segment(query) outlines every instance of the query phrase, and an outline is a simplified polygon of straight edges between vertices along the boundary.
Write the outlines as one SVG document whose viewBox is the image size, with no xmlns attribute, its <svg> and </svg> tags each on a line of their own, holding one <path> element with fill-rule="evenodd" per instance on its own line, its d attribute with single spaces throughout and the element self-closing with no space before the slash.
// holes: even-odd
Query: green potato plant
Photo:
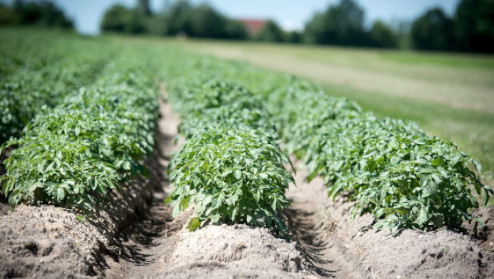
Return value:
<svg viewBox="0 0 494 279">
<path fill-rule="evenodd" d="M 74 206 L 88 209 L 111 189 L 119 188 L 120 184 L 139 174 L 147 174 L 141 162 L 152 151 L 154 144 L 154 130 L 158 116 L 157 89 L 148 71 L 139 67 L 140 63 L 132 60 L 123 59 L 108 65 L 96 83 L 90 88 L 83 88 L 66 98 L 57 106 L 51 109 L 45 108 L 29 122 L 22 137 L 12 138 L 4 144 L 3 148 L 13 148 L 9 158 L 4 161 L 6 172 L 0 179 L 3 193 L 13 206 L 21 201 L 37 203 L 42 202 L 70 207 Z"/>
<path fill-rule="evenodd" d="M 171 167 L 172 171 L 170 177 L 173 181 L 174 189 L 166 202 L 171 202 L 174 207 L 174 217 L 193 203 L 201 221 L 209 220 L 213 223 L 223 222 L 230 223 L 244 223 L 255 226 L 264 226 L 272 228 L 286 236 L 288 231 L 286 226 L 276 214 L 291 204 L 284 195 L 290 184 L 294 182 L 290 173 L 282 166 L 290 161 L 279 147 L 262 134 L 249 127 L 225 127 L 220 124 L 211 128 L 205 128 L 186 140 L 180 150 L 173 158 Z"/>
</svg>

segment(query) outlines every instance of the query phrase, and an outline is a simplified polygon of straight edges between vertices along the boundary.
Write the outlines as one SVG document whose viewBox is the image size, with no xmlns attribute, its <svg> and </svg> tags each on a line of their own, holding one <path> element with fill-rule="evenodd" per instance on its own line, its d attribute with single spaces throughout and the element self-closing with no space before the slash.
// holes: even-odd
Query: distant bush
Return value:
<svg viewBox="0 0 494 279">
<path fill-rule="evenodd" d="M 412 23 L 411 34 L 412 44 L 414 48 L 426 50 L 449 50 L 453 49 L 453 44 L 454 40 L 453 33 L 453 23 L 440 8 L 435 8 L 428 11 Z"/>
<path fill-rule="evenodd" d="M 260 41 L 273 42 L 282 42 L 286 41 L 286 35 L 284 31 L 279 27 L 277 23 L 269 19 L 256 37 L 255 35 L 255 39 Z"/>
<path fill-rule="evenodd" d="M 135 8 L 127 8 L 119 4 L 110 7 L 105 13 L 100 27 L 103 32 L 110 32 L 140 34 L 142 33 L 160 35 L 174 35 L 183 34 L 187 36 L 202 38 L 235 39 L 247 39 L 247 31 L 243 25 L 226 17 L 207 4 L 203 4 L 195 6 L 184 0 L 177 1 L 163 13 L 153 14 L 150 11 L 148 2 L 140 0 Z"/>
<path fill-rule="evenodd" d="M 120 4 L 115 4 L 108 9 L 105 13 L 102 21 L 100 26 L 102 31 L 107 32 L 126 33 L 130 33 L 135 34 L 144 33 L 146 30 L 144 23 L 143 17 L 138 14 L 135 9 L 131 9 L 127 8 Z"/>
<path fill-rule="evenodd" d="M 494 52 L 494 1 L 490 0 L 462 0 L 458 6 L 453 20 L 456 39 L 456 48 L 459 50 L 481 52 Z"/>
<path fill-rule="evenodd" d="M 424 50 L 487 52 L 494 53 L 494 1 L 490 0 L 461 0 L 455 13 L 454 17 L 450 18 L 439 8 L 435 8 L 427 11 L 413 22 L 410 37 L 414 48 Z"/>
<path fill-rule="evenodd" d="M 0 3 L 0 25 L 28 26 L 51 27 L 66 29 L 73 29 L 74 25 L 72 20 L 66 16 L 64 11 L 54 3 L 50 1 L 34 1 L 14 0 L 10 6 Z"/>
<path fill-rule="evenodd" d="M 398 36 L 392 29 L 392 28 L 385 23 L 378 20 L 374 22 L 374 24 L 369 32 L 369 36 L 372 44 L 377 47 L 390 48 L 397 48 L 399 44 Z"/>
<path fill-rule="evenodd" d="M 337 4 L 331 5 L 322 13 L 316 13 L 313 17 L 307 24 L 304 31 L 303 40 L 307 43 L 344 45 L 361 46 L 369 45 L 368 37 L 364 28 L 364 10 L 351 0 L 342 0 Z"/>
</svg>

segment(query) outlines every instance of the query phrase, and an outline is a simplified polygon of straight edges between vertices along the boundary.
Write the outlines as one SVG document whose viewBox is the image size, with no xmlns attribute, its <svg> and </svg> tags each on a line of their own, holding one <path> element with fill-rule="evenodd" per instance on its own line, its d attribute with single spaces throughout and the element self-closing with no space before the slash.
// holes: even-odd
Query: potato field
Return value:
<svg viewBox="0 0 494 279">
<path fill-rule="evenodd" d="M 414 122 L 377 116 L 350 99 L 335 96 L 319 85 L 306 79 L 184 50 L 166 41 L 109 36 L 94 38 L 64 32 L 0 28 L 0 210 L 0 277 L 57 278 L 368 278 L 494 278 L 494 210 L 488 205 L 493 191 L 482 177 L 482 163 L 464 152 L 454 143 L 426 133 Z"/>
</svg>

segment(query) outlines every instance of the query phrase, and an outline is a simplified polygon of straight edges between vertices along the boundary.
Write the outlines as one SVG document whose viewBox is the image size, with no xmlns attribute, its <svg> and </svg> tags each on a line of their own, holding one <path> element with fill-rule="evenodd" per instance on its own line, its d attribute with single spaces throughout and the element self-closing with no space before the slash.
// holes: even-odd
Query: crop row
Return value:
<svg viewBox="0 0 494 279">
<path fill-rule="evenodd" d="M 101 52 L 109 52 L 105 50 L 110 45 L 102 41 L 87 37 L 83 37 L 69 33 L 35 29 L 31 30 L 27 29 L 23 30 L 2 27 L 0 30 L 0 60 L 0 83 L 9 76 L 19 71 L 36 71 L 52 65 L 66 59 L 71 59 L 72 56 L 85 52 L 87 53 L 91 52 L 95 55 L 101 55 Z M 83 64 L 78 65 L 83 67 Z"/>
<path fill-rule="evenodd" d="M 70 53 L 64 51 L 69 40 L 64 40 L 59 36 L 48 36 L 43 32 L 39 32 L 31 31 L 27 36 L 25 32 L 16 32 L 19 31 L 6 28 L 0 28 L 0 53 L 3 53 L 0 57 L 0 81 L 19 70 L 23 69 L 38 70 L 56 61 L 62 57 Z"/>
<path fill-rule="evenodd" d="M 3 56 L 6 60 L 11 54 L 11 60 L 20 65 L 12 73 L 3 75 L 0 80 L 0 145 L 12 136 L 16 137 L 20 136 L 23 128 L 43 107 L 53 107 L 78 88 L 92 84 L 108 59 L 110 48 L 99 44 L 87 44 L 82 39 L 74 40 L 67 40 L 63 46 L 57 39 L 53 42 L 48 38 L 14 35 L 0 44 L 0 49 L 10 50 Z M 33 51 L 30 45 L 40 46 L 40 48 Z M 32 43 L 33 38 L 37 38 L 36 44 Z M 52 61 L 47 61 L 50 57 Z"/>
<path fill-rule="evenodd" d="M 192 80 L 182 79 L 168 84 L 168 91 L 173 105 L 182 117 L 183 122 L 178 130 L 187 138 L 178 153 L 173 156 L 170 167 L 172 171 L 170 176 L 174 184 L 174 190 L 167 200 L 174 206 L 174 216 L 193 202 L 199 218 L 192 224 L 192 228 L 207 220 L 216 223 L 220 221 L 228 223 L 245 223 L 256 226 L 267 226 L 287 236 L 287 228 L 278 216 L 279 212 L 289 205 L 285 192 L 293 178 L 283 165 L 290 161 L 281 150 L 275 137 L 273 125 L 268 124 L 270 117 L 265 111 L 260 101 L 243 88 L 231 82 L 215 80 Z"/>
<path fill-rule="evenodd" d="M 487 201 L 492 191 L 487 185 L 483 185 L 478 174 L 471 169 L 481 170 L 480 163 L 458 150 L 456 145 L 425 133 L 414 123 L 386 118 L 378 119 L 372 113 L 364 112 L 354 103 L 344 99 L 329 97 L 323 91 L 294 82 L 271 93 L 270 98 L 277 99 L 272 109 L 277 110 L 278 120 L 282 128 L 282 138 L 287 144 L 288 151 L 296 154 L 306 162 L 311 176 L 321 175 L 328 186 L 328 192 L 331 197 L 347 192 L 350 199 L 355 201 L 354 215 L 359 210 L 372 213 L 376 219 L 375 228 L 389 228 L 393 231 L 405 228 L 433 229 L 444 225 L 460 229 L 463 220 L 472 221 L 471 209 L 478 208 L 477 198 L 473 195 L 470 186 L 480 195 L 483 189 Z M 298 117 L 290 118 L 296 112 Z"/>
<path fill-rule="evenodd" d="M 141 173 L 147 173 L 141 163 L 145 156 L 152 151 L 154 143 L 154 130 L 157 118 L 157 89 L 151 73 L 145 68 L 145 63 L 128 55 L 121 54 L 120 58 L 108 64 L 98 77 L 95 83 L 68 96 L 54 108 L 41 110 L 28 124 L 21 138 L 12 138 L 4 144 L 3 148 L 13 147 L 10 157 L 4 161 L 6 172 L 1 178 L 4 195 L 8 197 L 10 204 L 14 205 L 22 200 L 28 202 L 44 202 L 58 205 L 91 208 L 93 203 L 110 189 L 119 188 L 121 183 Z"/>
<path fill-rule="evenodd" d="M 174 59 L 169 60 L 174 72 L 179 72 L 183 79 L 192 84 L 194 80 L 223 79 L 233 79 L 258 94 L 251 96 L 241 94 L 233 95 L 231 99 L 259 98 L 263 105 L 263 114 L 269 114 L 271 118 L 256 117 L 252 114 L 237 114 L 236 118 L 244 118 L 260 127 L 274 125 L 287 151 L 294 154 L 307 164 L 311 178 L 319 175 L 323 177 L 331 197 L 345 193 L 350 201 L 356 202 L 353 214 L 369 212 L 375 216 L 374 228 L 389 228 L 392 232 L 406 228 L 433 229 L 445 226 L 460 228 L 463 220 L 483 222 L 471 214 L 479 205 L 472 189 L 479 195 L 484 194 L 486 204 L 493 191 L 482 183 L 479 176 L 481 169 L 480 163 L 458 149 L 456 145 L 425 133 L 414 123 L 386 118 L 378 118 L 369 112 L 364 112 L 356 103 L 343 98 L 333 97 L 313 84 L 294 78 L 255 69 L 246 65 L 213 59 L 174 53 Z M 217 102 L 217 95 L 196 97 L 203 102 L 181 105 L 194 107 L 206 103 Z M 208 126 L 208 121 L 191 124 L 184 123 L 183 129 L 188 133 L 200 126 Z M 213 119 L 222 118 L 221 113 L 213 112 Z M 191 93 L 184 91 L 184 95 Z"/>
</svg>

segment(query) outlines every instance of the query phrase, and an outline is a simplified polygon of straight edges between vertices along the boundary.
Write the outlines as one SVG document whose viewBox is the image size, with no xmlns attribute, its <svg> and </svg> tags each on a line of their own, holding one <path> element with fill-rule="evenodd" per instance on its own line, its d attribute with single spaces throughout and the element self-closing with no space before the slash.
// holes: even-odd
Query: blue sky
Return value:
<svg viewBox="0 0 494 279">
<path fill-rule="evenodd" d="M 306 22 L 310 19 L 314 12 L 325 9 L 329 4 L 338 2 L 338 0 L 211 0 L 207 1 L 201 0 L 192 0 L 191 2 L 195 3 L 208 2 L 226 15 L 233 18 L 243 18 L 274 19 L 284 27 L 290 29 L 301 29 Z M 366 13 L 367 25 L 376 19 L 382 19 L 388 21 L 399 19 L 412 20 L 428 9 L 439 6 L 448 14 L 452 15 L 459 0 L 356 0 L 362 8 L 363 7 Z M 121 3 L 128 6 L 133 6 L 137 0 L 55 0 L 58 4 L 64 8 L 67 12 L 75 21 L 77 30 L 82 33 L 89 34 L 97 34 L 99 31 L 99 23 L 104 12 L 107 8 L 116 3 Z M 156 10 L 162 9 L 166 0 L 150 0 L 152 8 Z M 0 0 L 3 2 L 11 2 L 8 0 Z"/>
</svg>

